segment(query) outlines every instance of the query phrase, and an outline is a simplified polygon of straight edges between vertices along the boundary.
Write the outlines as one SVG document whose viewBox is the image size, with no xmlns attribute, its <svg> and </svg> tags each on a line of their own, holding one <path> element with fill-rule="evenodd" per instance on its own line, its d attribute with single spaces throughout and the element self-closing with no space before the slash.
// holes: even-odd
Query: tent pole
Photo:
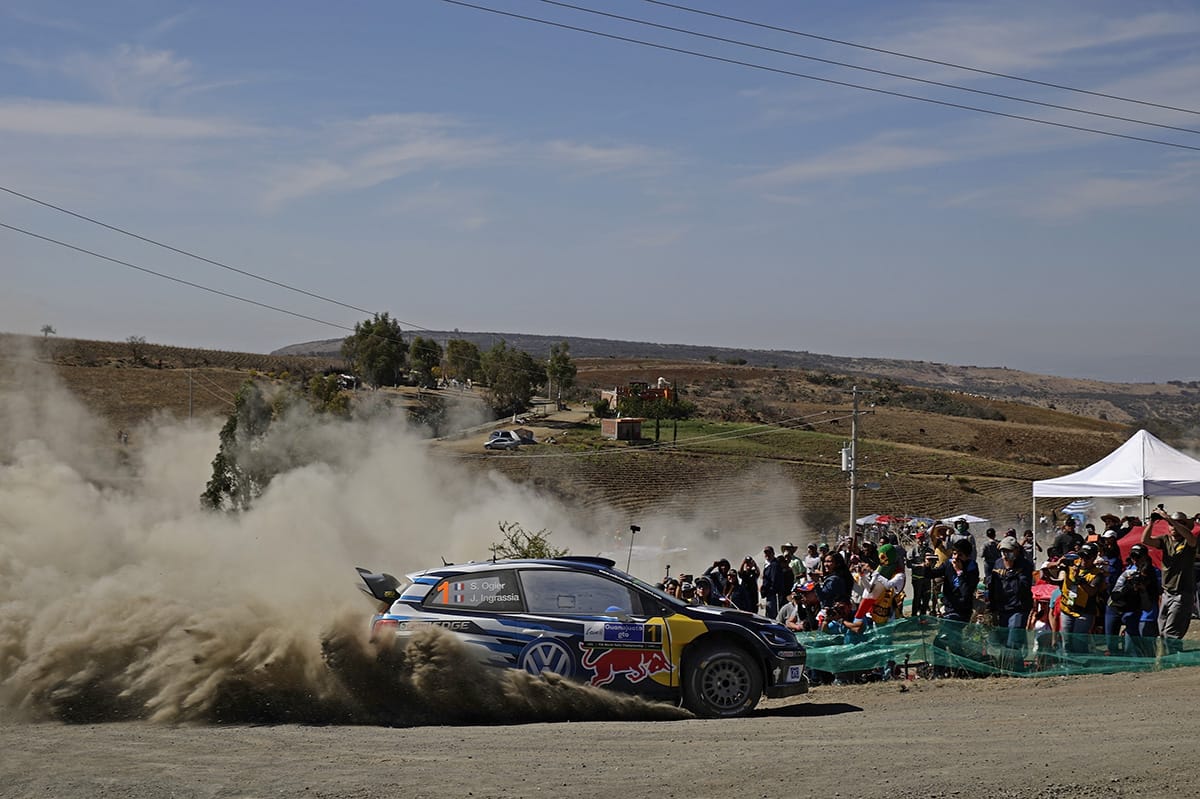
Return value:
<svg viewBox="0 0 1200 799">
<path fill-rule="evenodd" d="M 1030 527 L 1034 532 L 1034 538 L 1035 546 L 1034 557 L 1036 561 L 1037 554 L 1038 538 L 1040 530 L 1040 525 L 1038 524 L 1038 520 L 1036 508 L 1036 495 L 1034 495 L 1032 499 L 1032 504 L 1030 522 Z"/>
<path fill-rule="evenodd" d="M 1149 497 L 1145 496 L 1141 496 L 1141 515 L 1140 517 L 1144 524 L 1146 523 L 1148 516 L 1148 503 Z"/>
</svg>

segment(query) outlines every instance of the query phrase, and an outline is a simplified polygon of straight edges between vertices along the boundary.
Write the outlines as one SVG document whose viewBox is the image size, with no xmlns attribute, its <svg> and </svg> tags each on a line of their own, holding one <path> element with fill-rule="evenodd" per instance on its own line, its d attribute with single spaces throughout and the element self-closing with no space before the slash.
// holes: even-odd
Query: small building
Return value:
<svg viewBox="0 0 1200 799">
<path fill-rule="evenodd" d="M 642 437 L 642 426 L 643 418 L 633 417 L 623 417 L 621 418 L 607 418 L 601 419 L 601 433 L 605 438 L 626 441 L 639 441 Z"/>
</svg>

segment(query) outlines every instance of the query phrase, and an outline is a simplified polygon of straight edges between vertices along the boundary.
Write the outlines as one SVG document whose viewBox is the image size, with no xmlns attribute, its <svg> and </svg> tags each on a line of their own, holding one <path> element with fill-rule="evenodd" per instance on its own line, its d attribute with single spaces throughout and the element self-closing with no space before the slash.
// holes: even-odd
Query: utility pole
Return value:
<svg viewBox="0 0 1200 799">
<path fill-rule="evenodd" d="M 193 371 L 190 367 L 188 371 L 189 381 L 189 401 L 188 405 L 189 411 L 188 416 L 189 420 L 193 418 Z"/>
<path fill-rule="evenodd" d="M 856 385 L 852 387 L 851 441 L 849 448 L 849 464 L 850 486 L 849 508 L 850 520 L 851 552 L 855 551 L 857 547 L 856 515 L 857 509 L 857 481 L 856 458 L 858 406 L 858 389 Z"/>
<path fill-rule="evenodd" d="M 842 449 L 842 471 L 847 472 L 849 476 L 849 518 L 851 545 L 857 548 L 857 531 L 856 527 L 857 509 L 857 493 L 859 488 L 866 488 L 872 490 L 880 488 L 880 483 L 868 483 L 860 485 L 858 481 L 857 466 L 857 442 L 858 434 L 857 421 L 859 416 L 865 413 L 873 413 L 873 410 L 859 411 L 859 397 L 862 392 L 856 385 L 851 388 L 852 399 L 851 422 L 851 438 L 849 444 Z"/>
</svg>

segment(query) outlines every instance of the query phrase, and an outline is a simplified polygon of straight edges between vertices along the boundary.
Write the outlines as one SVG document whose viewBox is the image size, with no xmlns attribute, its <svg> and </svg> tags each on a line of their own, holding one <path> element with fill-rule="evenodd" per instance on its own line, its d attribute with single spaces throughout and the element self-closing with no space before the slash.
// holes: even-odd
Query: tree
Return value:
<svg viewBox="0 0 1200 799">
<path fill-rule="evenodd" d="M 563 392 L 571 388 L 574 384 L 577 372 L 577 367 L 570 357 L 568 342 L 564 341 L 560 344 L 551 346 L 546 372 L 550 388 L 556 392 L 552 400 L 562 396 Z"/>
<path fill-rule="evenodd" d="M 502 339 L 481 357 L 481 370 L 488 386 L 494 411 L 500 415 L 506 415 L 523 410 L 527 407 L 544 372 L 527 352 L 509 348 Z"/>
<path fill-rule="evenodd" d="M 498 525 L 504 539 L 500 542 L 492 544 L 490 548 L 494 559 L 531 558 L 557 558 L 568 554 L 568 550 L 552 547 L 549 543 L 550 531 L 545 528 L 535 533 L 531 533 L 515 522 L 501 521 Z"/>
<path fill-rule="evenodd" d="M 451 339 L 446 345 L 447 376 L 461 380 L 467 380 L 478 381 L 481 376 L 481 354 L 477 345 L 470 341 L 459 339 Z"/>
<path fill-rule="evenodd" d="M 144 360 L 147 342 L 144 336 L 133 335 L 127 338 L 126 341 L 130 349 L 130 353 L 134 360 L 140 363 Z"/>
<path fill-rule="evenodd" d="M 46 324 L 41 327 L 40 331 L 44 337 L 48 337 L 50 335 L 56 335 L 56 331 L 54 327 L 48 324 Z"/>
<path fill-rule="evenodd" d="M 400 384 L 407 353 L 407 345 L 402 338 L 400 324 L 385 312 L 376 315 L 370 320 L 357 323 L 353 334 L 343 341 L 341 352 L 356 373 L 377 386 L 394 386 Z"/>
<path fill-rule="evenodd" d="M 313 376 L 307 384 L 311 405 L 318 414 L 329 414 L 342 417 L 349 417 L 350 401 L 349 395 L 342 389 L 339 376 L 334 374 L 323 376 Z"/>
<path fill-rule="evenodd" d="M 409 362 L 418 373 L 420 386 L 430 386 L 436 383 L 434 371 L 439 368 L 442 358 L 442 349 L 436 341 L 430 338 L 416 337 L 412 342 L 409 352 Z"/>
<path fill-rule="evenodd" d="M 213 473 L 201 498 L 202 504 L 214 510 L 246 510 L 269 482 L 272 474 L 259 464 L 255 464 L 254 451 L 267 431 L 274 416 L 274 409 L 256 383 L 247 380 L 236 395 L 234 409 L 221 430 L 219 450 L 212 463 Z"/>
</svg>

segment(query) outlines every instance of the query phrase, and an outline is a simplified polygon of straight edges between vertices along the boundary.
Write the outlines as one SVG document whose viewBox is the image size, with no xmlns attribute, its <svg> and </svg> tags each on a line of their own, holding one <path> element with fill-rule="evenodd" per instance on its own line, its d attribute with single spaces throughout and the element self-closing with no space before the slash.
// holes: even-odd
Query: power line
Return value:
<svg viewBox="0 0 1200 799">
<path fill-rule="evenodd" d="M 850 63 L 710 34 L 589 8 L 555 0 L 538 0 L 542 3 L 664 30 L 787 56 L 919 83 L 1053 109 L 1153 127 L 1200 135 L 1200 130 L 1095 111 L 940 81 Z"/>
<path fill-rule="evenodd" d="M 694 8 L 661 0 L 643 0 L 647 3 L 773 31 L 785 33 L 820 41 L 917 61 L 1025 83 L 1108 99 L 1189 114 L 1200 115 L 1200 111 L 1142 100 L 999 72 L 867 45 L 745 19 Z"/>
<path fill-rule="evenodd" d="M 216 289 L 166 274 L 59 240 L 2 222 L 0 222 L 0 227 L 59 246 L 164 279 L 214 294 L 298 318 L 335 328 L 353 332 L 354 328 L 303 314 Z"/>
<path fill-rule="evenodd" d="M 1200 152 L 1200 146 L 1189 145 L 1065 123 L 942 100 L 828 78 L 687 49 L 554 21 L 479 5 L 461 0 L 440 0 L 445 3 L 475 10 L 618 41 L 737 66 L 905 99 L 1053 127 L 1179 149 Z"/>
<path fill-rule="evenodd" d="M 16 190 L 12 188 L 0 185 L 0 190 L 11 195 L 121 234 L 175 253 L 282 288 L 319 300 L 371 315 L 378 314 L 367 309 L 312 292 L 241 269 L 111 224 L 90 216 Z M 401 320 L 396 320 L 408 326 L 417 327 Z"/>
</svg>

